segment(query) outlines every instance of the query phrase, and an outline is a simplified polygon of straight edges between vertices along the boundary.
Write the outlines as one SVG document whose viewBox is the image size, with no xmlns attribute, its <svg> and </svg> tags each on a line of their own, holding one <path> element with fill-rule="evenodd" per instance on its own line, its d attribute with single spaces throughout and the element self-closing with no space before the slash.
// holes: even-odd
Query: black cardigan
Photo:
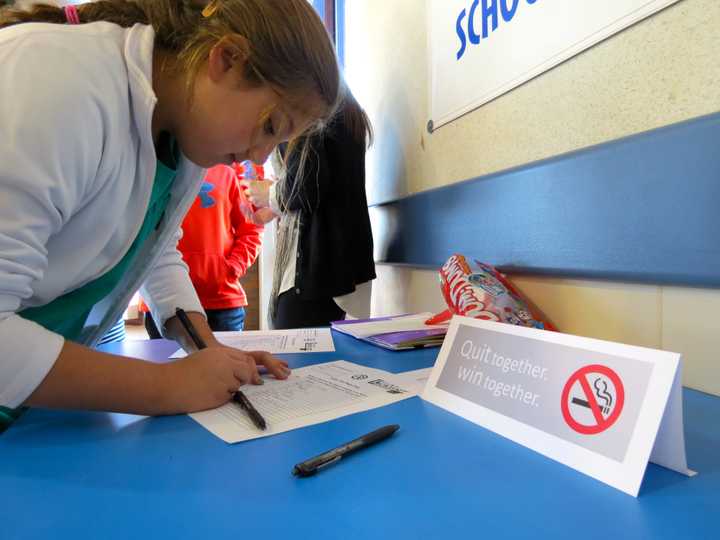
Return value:
<svg viewBox="0 0 720 540">
<path fill-rule="evenodd" d="M 295 293 L 308 300 L 337 297 L 354 291 L 356 285 L 376 278 L 373 254 L 373 243 L 365 187 L 365 145 L 353 140 L 346 131 L 340 114 L 324 132 L 311 138 L 309 153 L 304 166 L 304 178 L 299 189 L 291 197 L 297 163 L 290 162 L 283 191 L 287 209 L 299 212 L 299 232 L 295 280 Z"/>
</svg>

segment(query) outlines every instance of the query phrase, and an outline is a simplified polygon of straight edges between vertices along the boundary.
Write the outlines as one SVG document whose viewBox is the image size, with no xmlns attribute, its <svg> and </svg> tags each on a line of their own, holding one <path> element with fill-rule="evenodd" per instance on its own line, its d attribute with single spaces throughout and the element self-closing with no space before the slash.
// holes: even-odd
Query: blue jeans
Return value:
<svg viewBox="0 0 720 540">
<path fill-rule="evenodd" d="M 243 330 L 246 313 L 243 306 L 238 308 L 205 310 L 210 328 L 214 331 L 239 331 Z"/>
<path fill-rule="evenodd" d="M 244 307 L 237 308 L 210 310 L 205 310 L 210 328 L 214 331 L 240 331 L 244 329 L 245 311 Z M 162 337 L 152 317 L 151 313 L 147 312 L 145 316 L 144 324 L 150 339 L 161 339 Z"/>
</svg>

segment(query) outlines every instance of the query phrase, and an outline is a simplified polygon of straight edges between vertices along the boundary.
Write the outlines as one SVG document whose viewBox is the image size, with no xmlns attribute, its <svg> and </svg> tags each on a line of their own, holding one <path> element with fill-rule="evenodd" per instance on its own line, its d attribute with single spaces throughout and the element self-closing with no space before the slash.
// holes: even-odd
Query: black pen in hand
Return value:
<svg viewBox="0 0 720 540">
<path fill-rule="evenodd" d="M 297 476 L 304 477 L 310 476 L 315 474 L 317 470 L 339 460 L 346 455 L 385 439 L 393 434 L 400 428 L 398 424 L 385 426 L 336 448 L 297 464 L 293 468 L 292 473 Z"/>
<path fill-rule="evenodd" d="M 254 407 L 245 395 L 238 389 L 232 396 L 233 401 L 239 404 L 244 409 L 245 409 L 253 422 L 259 429 L 266 430 L 266 421 Z M 198 350 L 207 348 L 207 345 L 197 332 L 194 326 L 183 309 L 176 307 L 176 316 Z"/>
</svg>

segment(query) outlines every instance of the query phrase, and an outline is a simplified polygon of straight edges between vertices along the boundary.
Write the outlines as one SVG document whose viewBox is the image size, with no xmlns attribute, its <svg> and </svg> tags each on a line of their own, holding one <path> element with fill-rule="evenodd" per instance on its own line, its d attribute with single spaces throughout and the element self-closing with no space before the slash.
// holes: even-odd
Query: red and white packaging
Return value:
<svg viewBox="0 0 720 540">
<path fill-rule="evenodd" d="M 471 266 L 462 255 L 456 254 L 448 259 L 438 273 L 442 292 L 449 309 L 427 320 L 427 324 L 436 324 L 450 318 L 455 314 L 470 317 L 542 329 L 557 330 L 550 322 L 542 319 L 534 313 L 528 304 L 508 280 L 506 276 L 490 265 L 477 261 Z"/>
</svg>

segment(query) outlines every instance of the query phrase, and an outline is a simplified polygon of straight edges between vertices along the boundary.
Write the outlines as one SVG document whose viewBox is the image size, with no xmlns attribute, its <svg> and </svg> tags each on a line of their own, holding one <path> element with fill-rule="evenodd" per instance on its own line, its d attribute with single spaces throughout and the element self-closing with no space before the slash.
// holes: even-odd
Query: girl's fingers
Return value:
<svg viewBox="0 0 720 540">
<path fill-rule="evenodd" d="M 264 366 L 266 370 L 278 379 L 285 379 L 289 376 L 291 372 L 286 361 L 277 358 L 265 351 L 243 351 L 227 347 L 228 355 L 234 360 L 234 373 L 236 378 L 244 383 L 263 384 L 263 381 L 258 371 L 258 365 Z"/>
<path fill-rule="evenodd" d="M 233 371 L 235 378 L 243 384 L 251 383 L 254 384 L 262 384 L 263 382 L 256 365 L 253 361 L 253 357 L 242 351 L 228 348 L 229 354 L 233 361 Z"/>
<path fill-rule="evenodd" d="M 245 362 L 233 362 L 233 374 L 235 378 L 239 384 L 237 386 L 250 383 L 254 381 L 254 376 L 249 365 Z M 236 390 L 237 388 L 233 389 Z"/>
<path fill-rule="evenodd" d="M 264 351 L 252 351 L 248 353 L 254 358 L 256 363 L 263 366 L 274 376 L 279 379 L 285 379 L 290 375 L 291 371 L 286 361 L 279 359 Z"/>
</svg>

